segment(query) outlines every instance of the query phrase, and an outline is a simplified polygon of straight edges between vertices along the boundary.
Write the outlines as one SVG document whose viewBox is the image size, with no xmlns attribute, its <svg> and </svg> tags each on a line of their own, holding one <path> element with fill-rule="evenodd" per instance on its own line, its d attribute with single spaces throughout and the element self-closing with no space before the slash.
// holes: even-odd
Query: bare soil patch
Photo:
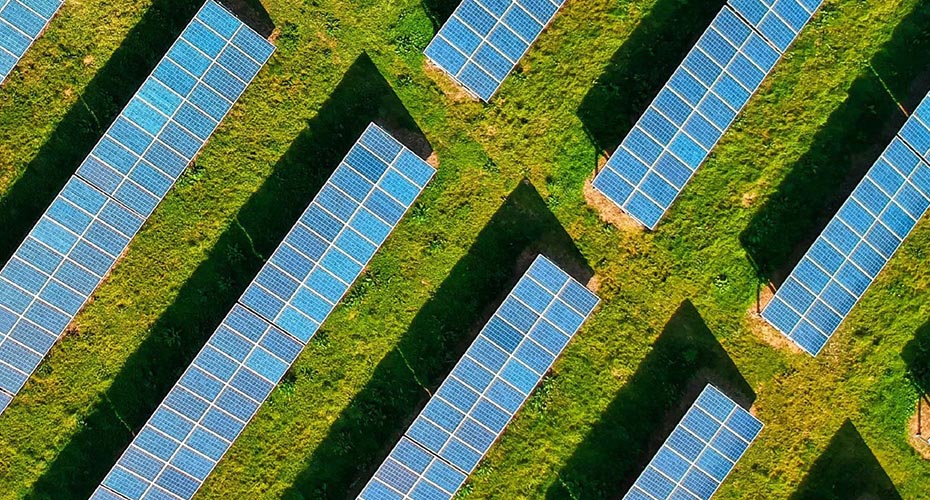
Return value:
<svg viewBox="0 0 930 500">
<path fill-rule="evenodd" d="M 428 59 L 424 58 L 424 72 L 434 81 L 435 81 L 444 94 L 455 102 L 479 102 L 479 100 L 467 92 L 460 86 L 448 75 Z"/>
<path fill-rule="evenodd" d="M 591 207 L 597 212 L 601 220 L 610 224 L 622 231 L 629 232 L 641 233 L 645 231 L 645 227 L 624 212 L 608 198 L 595 189 L 592 184 L 594 176 L 586 180 L 584 186 L 583 191 L 586 202 Z"/>
<path fill-rule="evenodd" d="M 762 318 L 761 312 L 774 296 L 776 288 L 770 283 L 760 288 L 757 294 L 757 300 L 747 312 L 747 325 L 754 335 L 765 343 L 777 349 L 783 349 L 795 353 L 805 353 L 798 346 Z"/>
</svg>

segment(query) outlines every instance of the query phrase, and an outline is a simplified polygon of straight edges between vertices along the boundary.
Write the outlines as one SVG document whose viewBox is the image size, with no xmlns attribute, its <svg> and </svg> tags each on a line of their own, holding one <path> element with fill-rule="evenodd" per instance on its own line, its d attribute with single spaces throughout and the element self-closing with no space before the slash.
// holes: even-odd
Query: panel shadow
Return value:
<svg viewBox="0 0 930 500">
<path fill-rule="evenodd" d="M 750 408 L 755 398 L 755 394 L 691 302 L 686 300 L 677 309 L 632 377 L 608 406 L 598 422 L 578 446 L 546 493 L 546 499 L 610 499 L 623 497 L 707 383 L 712 383 L 745 408 Z"/>
<path fill-rule="evenodd" d="M 914 422 L 916 435 L 926 441 L 930 433 L 927 423 L 930 423 L 930 417 L 927 413 L 930 408 L 930 321 L 920 327 L 912 340 L 908 341 L 902 351 L 901 356 L 907 367 L 907 378 L 913 384 L 918 397 L 916 408 L 917 417 Z"/>
<path fill-rule="evenodd" d="M 274 24 L 265 8 L 260 0 L 216 0 L 221 4 L 231 11 L 240 19 L 253 29 L 264 37 L 269 39 L 275 28 Z"/>
<path fill-rule="evenodd" d="M 372 120 L 393 131 L 403 131 L 409 137 L 422 137 L 422 133 L 369 57 L 363 53 L 350 67 L 337 87 L 275 166 L 272 174 L 242 207 L 235 222 L 222 234 L 206 259 L 187 280 L 172 304 L 156 321 L 142 344 L 127 360 L 110 387 L 88 413 L 80 418 L 84 423 L 38 480 L 27 499 L 87 499 L 182 373 L 276 247 L 368 124 Z"/>
<path fill-rule="evenodd" d="M 930 321 L 918 329 L 913 339 L 907 342 L 901 354 L 901 356 L 907 367 L 909 378 L 921 395 L 930 395 Z"/>
<path fill-rule="evenodd" d="M 595 147 L 597 156 L 614 150 L 645 110 L 723 5 L 723 0 L 658 0 L 622 45 L 613 55 L 602 73 L 585 96 L 576 112 Z"/>
<path fill-rule="evenodd" d="M 345 498 L 348 492 L 358 493 L 445 376 L 467 348 L 497 306 L 527 268 L 537 253 L 543 253 L 584 284 L 593 276 L 593 272 L 533 186 L 525 179 L 508 197 L 435 293 L 416 315 L 400 342 L 376 367 L 370 380 L 331 426 L 328 434 L 308 459 L 303 470 L 282 498 L 289 500 Z"/>
<path fill-rule="evenodd" d="M 913 110 L 930 87 L 927 69 L 930 65 L 930 31 L 925 29 L 930 23 L 930 4 L 921 3 L 897 26 L 891 38 L 873 58 L 849 89 L 847 98 L 830 116 L 814 137 L 810 148 L 791 168 L 778 189 L 757 212 L 740 236 L 740 241 L 760 279 L 779 286 L 801 258 L 803 254 L 904 123 L 906 117 L 893 96 L 902 96 L 904 109 Z"/>
<path fill-rule="evenodd" d="M 90 81 L 78 101 L 74 103 L 25 169 L 21 177 L 16 180 L 0 200 L 0 262 L 7 261 L 63 186 L 151 71 L 190 20 L 201 4 L 200 0 L 153 0 L 151 5 L 109 59 Z"/>
<path fill-rule="evenodd" d="M 790 500 L 902 500 L 896 488 L 852 422 L 848 418 L 833 437 L 826 449 L 815 462 L 798 489 L 791 495 Z"/>
<path fill-rule="evenodd" d="M 422 0 L 421 3 L 434 28 L 434 33 L 437 32 L 453 13 L 455 9 L 463 0 Z"/>
</svg>

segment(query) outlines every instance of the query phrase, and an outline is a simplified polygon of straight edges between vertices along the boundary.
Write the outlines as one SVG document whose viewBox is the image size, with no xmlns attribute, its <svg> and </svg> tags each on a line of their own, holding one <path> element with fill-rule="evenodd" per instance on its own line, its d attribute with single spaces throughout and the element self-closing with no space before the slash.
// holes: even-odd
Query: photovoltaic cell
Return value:
<svg viewBox="0 0 930 500">
<path fill-rule="evenodd" d="M 451 499 L 506 427 L 599 301 L 597 297 L 543 256 L 538 257 L 486 325 L 462 358 L 374 475 L 359 497 L 364 500 Z"/>
<path fill-rule="evenodd" d="M 763 311 L 761 316 L 809 354 L 817 355 L 930 206 L 930 96 L 928 96 L 911 116 L 789 276 Z"/>
<path fill-rule="evenodd" d="M 274 47 L 217 4 L 208 1 L 119 116 L 0 272 L 0 393 L 0 412 L 4 409 L 123 253 L 142 224 L 195 155 L 270 54 Z M 209 102 L 198 99 L 198 92 L 221 93 L 220 88 L 227 89 L 223 97 Z M 203 114 L 201 126 L 178 115 L 184 110 Z M 197 57 L 203 59 L 201 77 L 190 74 L 184 67 L 193 67 Z M 190 82 L 188 91 L 180 92 L 180 81 Z M 204 76 L 217 75 L 209 84 Z M 189 53 L 181 53 L 179 47 L 186 47 Z"/>
<path fill-rule="evenodd" d="M 706 500 L 710 499 L 763 428 L 763 424 L 712 385 L 708 384 L 626 495 L 624 500 Z"/>
<path fill-rule="evenodd" d="M 505 77 L 511 72 L 563 4 L 565 0 L 464 0 L 456 9 L 425 50 L 428 58 L 472 94 L 487 102 L 497 91 Z"/>
<path fill-rule="evenodd" d="M 245 427 L 305 346 L 433 176 L 435 170 L 373 123 L 368 127 L 236 304 L 95 492 L 92 499 L 190 499 Z"/>
<path fill-rule="evenodd" d="M 0 84 L 4 81 L 21 58 L 46 27 L 51 19 L 63 4 L 63 0 L 0 0 Z"/>
<path fill-rule="evenodd" d="M 744 18 L 768 40 L 782 52 L 787 49 L 823 2 L 823 0 L 728 0 L 734 10 Z"/>
<path fill-rule="evenodd" d="M 750 5 L 763 4 L 763 0 L 747 0 L 726 5 L 716 17 L 594 180 L 594 187 L 632 217 L 650 229 L 654 229 L 662 217 L 781 57 L 786 45 L 768 37 L 766 32 L 747 22 L 747 17 L 736 12 L 748 10 Z M 804 14 L 795 13 L 791 20 L 804 18 L 804 24 L 812 15 L 811 5 L 820 3 L 806 0 L 801 8 Z M 780 19 L 781 6 L 796 0 L 775 1 L 771 16 Z M 798 31 L 792 31 L 792 41 Z"/>
</svg>

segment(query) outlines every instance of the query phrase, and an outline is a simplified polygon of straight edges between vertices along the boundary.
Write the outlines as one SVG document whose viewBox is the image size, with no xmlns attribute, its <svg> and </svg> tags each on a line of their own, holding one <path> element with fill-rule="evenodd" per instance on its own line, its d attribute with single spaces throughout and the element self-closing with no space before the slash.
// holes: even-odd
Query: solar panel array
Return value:
<svg viewBox="0 0 930 500">
<path fill-rule="evenodd" d="M 761 314 L 764 318 L 809 354 L 816 356 L 927 210 L 930 200 L 930 95 L 915 111 L 785 281 Z"/>
<path fill-rule="evenodd" d="M 0 0 L 0 84 L 4 81 L 18 62 L 33 43 L 38 38 L 62 5 L 64 0 Z"/>
<path fill-rule="evenodd" d="M 538 256 L 416 419 L 358 497 L 365 500 L 451 499 L 506 427 L 600 300 L 596 296 L 543 256 Z"/>
<path fill-rule="evenodd" d="M 803 0 L 803 5 L 795 0 L 735 0 L 723 8 L 608 161 L 593 183 L 594 187 L 632 217 L 650 229 L 654 228 L 774 66 L 798 32 L 810 19 L 822 0 Z"/>
<path fill-rule="evenodd" d="M 274 47 L 213 1 L 208 1 L 122 112 L 0 272 L 0 412 L 3 411 L 116 262 L 143 223 L 198 151 L 272 52 Z"/>
<path fill-rule="evenodd" d="M 716 388 L 708 384 L 625 496 L 623 500 L 707 500 L 711 498 L 762 429 L 763 424 Z"/>
<path fill-rule="evenodd" d="M 472 94 L 487 102 L 497 91 L 504 80 L 553 18 L 565 0 L 464 0 L 456 9 L 425 50 L 425 55 L 434 63 Z"/>
<path fill-rule="evenodd" d="M 434 169 L 372 123 L 363 134 L 191 364 L 95 492 L 92 499 L 134 499 L 147 498 L 190 499 L 217 464 L 299 354 L 435 173 Z"/>
</svg>

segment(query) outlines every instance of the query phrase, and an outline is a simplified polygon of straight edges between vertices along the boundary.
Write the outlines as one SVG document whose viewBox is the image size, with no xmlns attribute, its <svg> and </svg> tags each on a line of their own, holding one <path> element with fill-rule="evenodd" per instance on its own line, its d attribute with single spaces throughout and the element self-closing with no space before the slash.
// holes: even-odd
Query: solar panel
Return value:
<svg viewBox="0 0 930 500">
<path fill-rule="evenodd" d="M 94 493 L 93 500 L 155 498 L 190 499 L 254 415 L 293 362 L 433 176 L 435 170 L 373 123 L 368 127 L 215 332 Z"/>
<path fill-rule="evenodd" d="M 710 499 L 763 428 L 762 423 L 712 385 L 708 384 L 625 496 L 623 500 L 706 500 Z"/>
<path fill-rule="evenodd" d="M 653 229 L 703 162 L 780 58 L 782 47 L 775 45 L 729 7 L 725 6 L 712 22 L 660 92 L 595 178 L 593 186 L 624 211 L 649 229 Z"/>
<path fill-rule="evenodd" d="M 472 94 L 486 102 L 495 94 L 503 81 L 554 17 L 565 0 L 464 0 L 456 9 L 425 50 L 425 55 L 436 65 Z"/>
<path fill-rule="evenodd" d="M 63 3 L 63 0 L 0 0 L 0 84 L 4 81 L 21 58 L 46 27 Z"/>
<path fill-rule="evenodd" d="M 416 419 L 358 497 L 365 500 L 451 499 L 506 427 L 600 300 L 596 296 L 543 256 L 538 256 Z"/>
<path fill-rule="evenodd" d="M 821 5 L 824 0 L 728 0 L 734 10 L 744 18 L 768 40 L 783 52 L 788 48 Z"/>
<path fill-rule="evenodd" d="M 761 316 L 809 354 L 817 355 L 923 215 L 930 204 L 930 96 L 928 96 L 908 120 L 779 289 Z"/>
<path fill-rule="evenodd" d="M 274 47 L 213 1 L 208 1 L 119 116 L 0 272 L 0 394 L 0 413 L 6 407 L 110 270 L 150 214 L 272 52 Z M 210 92 L 222 97 L 208 102 L 202 98 Z"/>
</svg>

